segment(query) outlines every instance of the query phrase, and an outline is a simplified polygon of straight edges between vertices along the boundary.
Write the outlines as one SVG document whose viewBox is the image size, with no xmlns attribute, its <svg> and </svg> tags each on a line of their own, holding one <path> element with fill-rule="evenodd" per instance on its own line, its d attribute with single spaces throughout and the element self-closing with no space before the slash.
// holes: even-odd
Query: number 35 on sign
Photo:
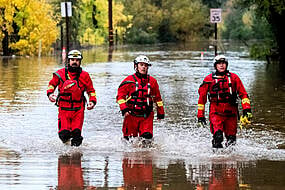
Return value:
<svg viewBox="0 0 285 190">
<path fill-rule="evenodd" d="M 213 23 L 218 23 L 222 21 L 221 12 L 222 14 L 222 9 L 218 8 L 216 9 L 210 9 L 210 22 Z"/>
</svg>

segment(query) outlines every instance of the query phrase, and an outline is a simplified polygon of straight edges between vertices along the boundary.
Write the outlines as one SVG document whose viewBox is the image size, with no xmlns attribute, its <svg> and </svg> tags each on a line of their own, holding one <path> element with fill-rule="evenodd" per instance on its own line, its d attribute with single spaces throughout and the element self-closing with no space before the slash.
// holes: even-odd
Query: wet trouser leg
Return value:
<svg viewBox="0 0 285 190">
<path fill-rule="evenodd" d="M 225 131 L 224 131 L 226 139 L 227 139 L 226 146 L 233 145 L 237 144 L 236 143 L 237 124 L 237 117 L 235 116 L 233 117 L 228 117 L 225 121 Z"/>
<path fill-rule="evenodd" d="M 154 114 L 152 111 L 149 116 L 146 118 L 142 117 L 138 117 L 131 115 L 129 115 L 124 118 L 123 127 L 123 132 L 124 138 L 128 140 L 130 136 L 131 137 L 136 137 L 138 136 L 146 138 L 152 138 L 153 134 L 153 124 Z"/>
<path fill-rule="evenodd" d="M 71 142 L 71 146 L 80 146 L 82 142 L 83 138 L 81 135 L 81 130 L 79 129 L 73 129 L 75 130 L 71 131 L 71 135 L 72 139 Z"/>
<path fill-rule="evenodd" d="M 235 135 L 231 135 L 227 136 L 226 134 L 226 138 L 227 140 L 226 145 L 227 147 L 231 145 L 235 145 L 236 143 L 236 136 Z"/>
<path fill-rule="evenodd" d="M 136 117 L 132 115 L 128 115 L 124 117 L 123 126 L 122 130 L 124 138 L 129 141 L 130 137 L 136 137 L 138 136 L 138 132 L 137 128 L 138 130 L 139 120 L 141 118 L 137 117 Z"/>
<path fill-rule="evenodd" d="M 222 144 L 223 140 L 223 132 L 224 126 L 223 121 L 224 117 L 221 116 L 214 113 L 210 113 L 210 128 L 212 135 L 213 133 L 212 146 L 214 148 L 223 148 Z"/>
<path fill-rule="evenodd" d="M 59 107 L 58 121 L 59 137 L 64 143 L 70 139 L 71 138 L 72 138 L 71 145 L 74 146 L 78 146 L 82 143 L 83 137 L 81 136 L 81 132 L 83 124 L 84 116 L 84 107 L 83 107 L 79 110 L 75 111 L 71 111 L 63 110 L 60 108 Z"/>
<path fill-rule="evenodd" d="M 213 136 L 212 144 L 213 148 L 223 148 L 222 144 L 221 144 L 223 141 L 223 132 L 220 130 L 218 130 L 218 132 L 217 130 Z"/>
<path fill-rule="evenodd" d="M 147 132 L 143 133 L 140 137 L 147 139 L 152 139 L 152 135 L 153 136 L 150 132 Z"/>
<path fill-rule="evenodd" d="M 64 143 L 68 141 L 71 137 L 71 134 L 69 130 L 63 130 L 58 133 L 59 135 L 60 140 Z"/>
</svg>

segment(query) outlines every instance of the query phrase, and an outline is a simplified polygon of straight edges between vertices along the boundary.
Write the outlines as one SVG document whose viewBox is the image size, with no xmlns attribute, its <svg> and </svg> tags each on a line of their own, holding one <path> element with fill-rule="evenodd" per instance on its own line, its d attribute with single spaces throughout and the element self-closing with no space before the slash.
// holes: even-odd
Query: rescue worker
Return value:
<svg viewBox="0 0 285 190">
<path fill-rule="evenodd" d="M 152 139 L 153 135 L 153 122 L 154 116 L 153 105 L 155 102 L 157 109 L 157 119 L 163 119 L 165 115 L 164 112 L 163 103 L 159 89 L 159 86 L 156 79 L 148 74 L 148 70 L 151 65 L 149 58 L 143 55 L 137 56 L 134 61 L 134 67 L 135 73 L 125 78 L 121 83 L 118 89 L 117 98 L 116 98 L 123 116 L 124 116 L 123 127 L 123 135 L 125 139 L 129 140 L 130 137 L 136 137 L 138 136 L 148 140 L 141 142 L 145 142 Z"/>
<path fill-rule="evenodd" d="M 207 101 L 207 95 L 210 103 L 209 113 L 210 129 L 213 136 L 212 144 L 213 148 L 223 148 L 222 141 L 223 143 L 223 133 L 227 141 L 225 146 L 234 145 L 236 142 L 238 110 L 237 97 L 240 96 L 243 112 L 243 116 L 249 120 L 252 118 L 250 102 L 248 95 L 239 77 L 234 73 L 232 73 L 227 70 L 228 66 L 228 62 L 227 58 L 223 55 L 217 55 L 214 59 L 214 67 L 217 71 L 206 76 L 199 88 L 198 113 L 198 123 L 203 126 L 206 125 L 205 112 L 205 105 Z"/>
<path fill-rule="evenodd" d="M 49 83 L 47 94 L 48 97 L 51 102 L 55 102 L 58 107 L 58 130 L 59 137 L 63 143 L 64 143 L 71 139 L 71 146 L 80 146 L 82 142 L 83 138 L 81 134 L 84 118 L 84 112 L 86 101 L 84 94 L 85 90 L 89 96 L 89 101 L 87 105 L 87 109 L 89 110 L 93 109 L 96 104 L 96 96 L 92 81 L 88 73 L 82 70 L 81 66 L 81 62 L 83 58 L 82 53 L 77 50 L 72 50 L 68 53 L 67 60 L 67 64 L 65 68 L 60 69 L 54 73 L 53 72 L 53 77 Z M 57 96 L 53 93 L 58 86 L 58 94 Z"/>
</svg>

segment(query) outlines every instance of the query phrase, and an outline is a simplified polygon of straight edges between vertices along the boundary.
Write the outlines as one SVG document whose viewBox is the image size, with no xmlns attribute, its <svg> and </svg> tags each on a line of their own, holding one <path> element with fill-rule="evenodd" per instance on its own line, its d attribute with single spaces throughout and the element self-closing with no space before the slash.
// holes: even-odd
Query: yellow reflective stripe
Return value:
<svg viewBox="0 0 285 190">
<path fill-rule="evenodd" d="M 204 104 L 198 104 L 198 110 L 204 110 Z"/>
<path fill-rule="evenodd" d="M 242 104 L 246 104 L 246 103 L 250 104 L 250 100 L 248 98 L 244 98 L 243 100 L 242 98 Z"/>
<path fill-rule="evenodd" d="M 96 93 L 94 92 L 95 93 L 90 93 L 90 96 L 92 96 L 96 97 Z"/>
<path fill-rule="evenodd" d="M 158 107 L 162 107 L 163 106 L 163 102 L 162 101 L 158 101 L 157 104 Z"/>
<path fill-rule="evenodd" d="M 119 105 L 120 104 L 126 103 L 127 102 L 123 99 L 121 99 L 117 101 Z"/>
<path fill-rule="evenodd" d="M 54 90 L 54 86 L 53 85 L 49 85 L 48 88 L 48 90 Z"/>
<path fill-rule="evenodd" d="M 133 97 L 131 96 L 127 98 L 126 101 L 127 102 Z"/>
</svg>

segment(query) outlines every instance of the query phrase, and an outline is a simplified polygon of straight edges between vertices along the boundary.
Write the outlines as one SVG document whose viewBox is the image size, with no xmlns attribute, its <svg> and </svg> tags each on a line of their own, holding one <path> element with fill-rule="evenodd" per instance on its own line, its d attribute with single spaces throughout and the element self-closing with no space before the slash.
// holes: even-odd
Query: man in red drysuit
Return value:
<svg viewBox="0 0 285 190">
<path fill-rule="evenodd" d="M 96 95 L 91 78 L 90 78 L 89 74 L 80 67 L 82 58 L 83 58 L 81 52 L 77 50 L 71 50 L 68 54 L 68 62 L 66 67 L 59 70 L 53 73 L 53 77 L 49 84 L 47 92 L 48 99 L 52 102 L 56 102 L 59 108 L 58 121 L 58 130 L 59 137 L 62 141 L 64 143 L 71 139 L 71 146 L 80 146 L 82 142 L 83 138 L 81 134 L 84 118 L 84 112 L 86 100 L 84 94 L 85 90 L 89 96 L 89 101 L 87 105 L 87 109 L 89 110 L 93 109 L 96 104 Z M 58 97 L 53 93 L 58 86 Z"/>
<path fill-rule="evenodd" d="M 227 140 L 226 146 L 236 143 L 237 123 L 238 110 L 237 99 L 238 95 L 241 99 L 241 101 L 243 112 L 243 117 L 249 120 L 252 118 L 250 102 L 248 95 L 240 79 L 236 74 L 232 73 L 227 70 L 228 64 L 227 58 L 223 55 L 219 55 L 214 58 L 214 66 L 217 71 L 206 76 L 199 88 L 198 113 L 198 123 L 202 125 L 206 125 L 205 112 L 205 105 L 207 101 L 207 95 L 209 98 L 210 106 L 209 113 L 210 129 L 213 136 L 212 144 L 214 148 L 222 148 L 223 136 L 223 132 Z"/>
<path fill-rule="evenodd" d="M 148 69 L 151 65 L 148 57 L 141 55 L 134 60 L 134 68 L 136 72 L 135 74 L 129 76 L 123 80 L 118 89 L 117 102 L 124 117 L 123 128 L 123 132 L 124 138 L 128 140 L 130 136 L 131 137 L 135 137 L 139 136 L 145 139 L 152 139 L 153 135 L 153 120 L 154 118 L 153 105 L 155 102 L 157 109 L 157 119 L 164 119 L 164 113 L 163 102 L 160 94 L 159 87 L 156 79 L 151 76 L 147 74 Z"/>
</svg>

